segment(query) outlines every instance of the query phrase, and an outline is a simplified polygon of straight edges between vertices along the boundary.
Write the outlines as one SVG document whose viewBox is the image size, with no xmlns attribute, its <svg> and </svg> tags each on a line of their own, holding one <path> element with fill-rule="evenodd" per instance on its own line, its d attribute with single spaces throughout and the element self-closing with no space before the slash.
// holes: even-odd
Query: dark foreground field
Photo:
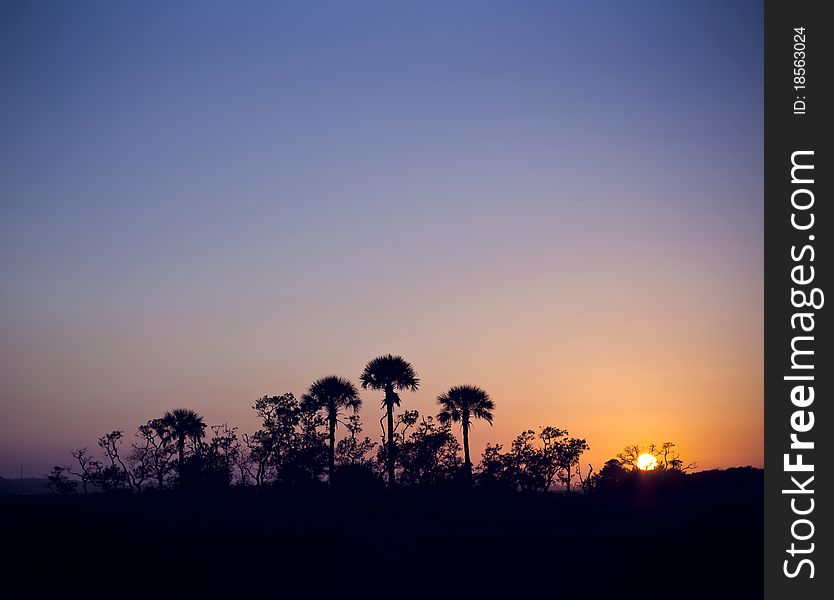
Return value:
<svg viewBox="0 0 834 600">
<path fill-rule="evenodd" d="M 645 477 L 624 488 L 594 496 L 530 495 L 472 490 L 379 491 L 339 490 L 232 490 L 220 495 L 147 494 L 140 496 L 8 496 L 0 498 L 0 597 L 179 598 L 300 598 L 329 596 L 380 598 L 424 597 L 753 598 L 762 597 L 762 471 L 739 469 L 695 474 L 670 483 Z"/>
</svg>

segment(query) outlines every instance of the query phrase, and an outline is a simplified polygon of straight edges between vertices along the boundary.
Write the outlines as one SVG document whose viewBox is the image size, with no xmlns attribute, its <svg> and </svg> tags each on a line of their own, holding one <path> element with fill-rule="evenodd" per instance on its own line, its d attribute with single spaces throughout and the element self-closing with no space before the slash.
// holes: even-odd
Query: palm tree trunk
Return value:
<svg viewBox="0 0 834 600">
<path fill-rule="evenodd" d="M 467 482 L 471 482 L 472 478 L 472 467 L 469 448 L 469 426 L 468 419 L 464 418 L 462 423 L 463 439 L 464 450 L 465 466 L 465 471 Z"/>
<path fill-rule="evenodd" d="M 394 439 L 394 432 L 393 407 L 392 403 L 386 402 L 387 414 L 388 434 L 387 461 L 388 481 L 389 487 L 393 487 L 395 484 L 395 459 L 394 454 L 395 450 Z"/>
<path fill-rule="evenodd" d="M 182 481 L 184 461 L 184 454 L 185 440 L 184 436 L 178 439 L 178 471 L 179 485 L 182 486 Z"/>
<path fill-rule="evenodd" d="M 329 482 L 332 486 L 335 467 L 335 440 L 336 418 L 336 414 L 331 414 L 329 420 Z"/>
</svg>

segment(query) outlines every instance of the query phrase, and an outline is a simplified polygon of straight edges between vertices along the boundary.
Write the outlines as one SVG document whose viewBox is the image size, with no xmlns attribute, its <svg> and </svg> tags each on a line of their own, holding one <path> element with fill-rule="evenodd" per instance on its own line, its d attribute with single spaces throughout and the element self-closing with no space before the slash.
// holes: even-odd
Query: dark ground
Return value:
<svg viewBox="0 0 834 600">
<path fill-rule="evenodd" d="M 140 496 L 0 496 L 0 598 L 213 598 L 405 597 L 506 598 L 760 598 L 762 594 L 763 479 L 761 470 L 735 469 L 695 474 L 671 482 L 639 477 L 634 484 L 603 495 L 539 495 L 459 490 L 396 491 L 322 490 L 275 490 L 259 493 L 243 489 L 213 495 L 147 494 Z"/>
</svg>

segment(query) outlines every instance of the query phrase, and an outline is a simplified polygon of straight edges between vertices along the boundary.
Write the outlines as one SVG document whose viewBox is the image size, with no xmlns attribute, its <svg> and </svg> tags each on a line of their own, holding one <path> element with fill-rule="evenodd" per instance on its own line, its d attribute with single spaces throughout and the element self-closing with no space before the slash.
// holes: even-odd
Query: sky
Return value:
<svg viewBox="0 0 834 600">
<path fill-rule="evenodd" d="M 496 401 L 495 426 L 476 422 L 471 438 L 476 457 L 487 442 L 508 444 L 520 431 L 553 424 L 589 441 L 585 459 L 598 469 L 628 443 L 675 441 L 685 458 L 705 468 L 763 464 L 762 161 L 762 7 L 760 2 L 185 2 L 1 2 L 0 7 L 0 476 L 41 475 L 108 431 L 135 427 L 173 407 L 194 408 L 211 424 L 225 422 L 250 432 L 259 426 L 251 407 L 258 396 L 303 392 L 315 378 L 333 373 L 357 380 L 365 362 L 382 353 L 402 354 L 422 378 L 419 392 L 402 394 L 404 407 L 435 415 L 437 395 L 455 384 L 477 384 Z M 379 438 L 380 393 L 363 392 L 365 434 Z"/>
</svg>

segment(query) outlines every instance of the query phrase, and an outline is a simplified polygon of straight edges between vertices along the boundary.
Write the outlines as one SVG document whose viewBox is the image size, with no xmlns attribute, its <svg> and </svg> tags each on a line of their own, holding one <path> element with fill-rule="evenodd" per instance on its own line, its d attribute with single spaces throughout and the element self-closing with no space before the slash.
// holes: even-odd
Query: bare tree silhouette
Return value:
<svg viewBox="0 0 834 600">
<path fill-rule="evenodd" d="M 67 468 L 67 472 L 79 478 L 82 484 L 83 493 L 87 494 L 89 490 L 89 484 L 94 483 L 96 478 L 96 474 L 101 468 L 101 462 L 91 457 L 88 448 L 84 447 L 71 451 L 71 455 L 76 461 L 79 467 L 79 471 L 74 471 Z"/>
<path fill-rule="evenodd" d="M 658 464 L 662 469 L 675 470 L 686 472 L 697 468 L 697 463 L 684 461 L 676 448 L 676 444 L 673 442 L 663 442 L 657 452 Z"/>
<path fill-rule="evenodd" d="M 686 472 L 697 468 L 697 464 L 684 461 L 676 448 L 676 443 L 666 441 L 659 446 L 655 443 L 651 443 L 644 447 L 639 444 L 629 444 L 615 457 L 622 467 L 628 470 L 639 470 L 638 463 L 641 454 L 650 454 L 657 460 L 656 469 L 660 471 L 677 471 Z"/>
<path fill-rule="evenodd" d="M 338 442 L 335 449 L 336 461 L 340 466 L 367 466 L 369 460 L 365 457 L 373 450 L 376 445 L 369 437 L 360 438 L 359 436 L 363 430 L 360 417 L 357 413 L 350 416 L 345 424 L 348 435 Z"/>
<path fill-rule="evenodd" d="M 137 441 L 132 444 L 133 450 L 131 454 L 131 460 L 136 464 L 139 471 L 138 478 L 143 479 L 147 477 L 153 479 L 158 490 L 164 489 L 166 480 L 173 470 L 172 462 L 176 449 L 167 433 L 161 418 L 149 420 L 146 424 L 139 426 L 136 435 Z"/>
<path fill-rule="evenodd" d="M 394 406 L 399 406 L 401 401 L 397 391 L 402 390 L 416 391 L 419 386 L 419 380 L 413 366 L 400 356 L 394 356 L 390 354 L 377 357 L 367 363 L 360 377 L 362 389 L 384 390 L 385 395 L 381 405 L 386 409 L 387 419 L 387 443 L 386 462 L 389 486 L 393 486 L 395 482 L 395 463 L 396 465 L 393 410 Z"/>
<path fill-rule="evenodd" d="M 565 486 L 568 493 L 571 493 L 571 482 L 574 475 L 579 475 L 581 484 L 584 486 L 581 476 L 581 468 L 580 461 L 582 453 L 590 449 L 585 439 L 572 437 L 560 440 L 557 447 L 557 463 L 560 469 L 557 475 L 559 479 Z"/>
<path fill-rule="evenodd" d="M 99 447 L 104 451 L 104 455 L 109 464 L 99 471 L 99 485 L 106 490 L 120 491 L 125 489 L 132 490 L 136 487 L 136 478 L 133 470 L 127 466 L 120 455 L 120 443 L 123 437 L 123 430 L 115 430 L 100 437 L 98 441 Z"/>
<path fill-rule="evenodd" d="M 452 422 L 460 422 L 463 436 L 464 458 L 464 465 L 467 481 L 472 481 L 472 465 L 469 447 L 469 431 L 472 425 L 472 419 L 481 419 L 492 425 L 493 417 L 494 403 L 485 390 L 477 386 L 464 385 L 453 387 L 437 398 L 437 402 L 441 409 L 438 415 L 438 419 L 443 425 Z"/>
<path fill-rule="evenodd" d="M 307 393 L 302 396 L 302 405 L 305 410 L 324 412 L 327 420 L 329 436 L 328 465 L 328 474 L 329 480 L 332 484 L 335 467 L 335 433 L 341 411 L 351 409 L 355 413 L 359 411 L 361 404 L 357 389 L 354 384 L 347 379 L 332 375 L 317 380 L 311 384 Z"/>
</svg>

